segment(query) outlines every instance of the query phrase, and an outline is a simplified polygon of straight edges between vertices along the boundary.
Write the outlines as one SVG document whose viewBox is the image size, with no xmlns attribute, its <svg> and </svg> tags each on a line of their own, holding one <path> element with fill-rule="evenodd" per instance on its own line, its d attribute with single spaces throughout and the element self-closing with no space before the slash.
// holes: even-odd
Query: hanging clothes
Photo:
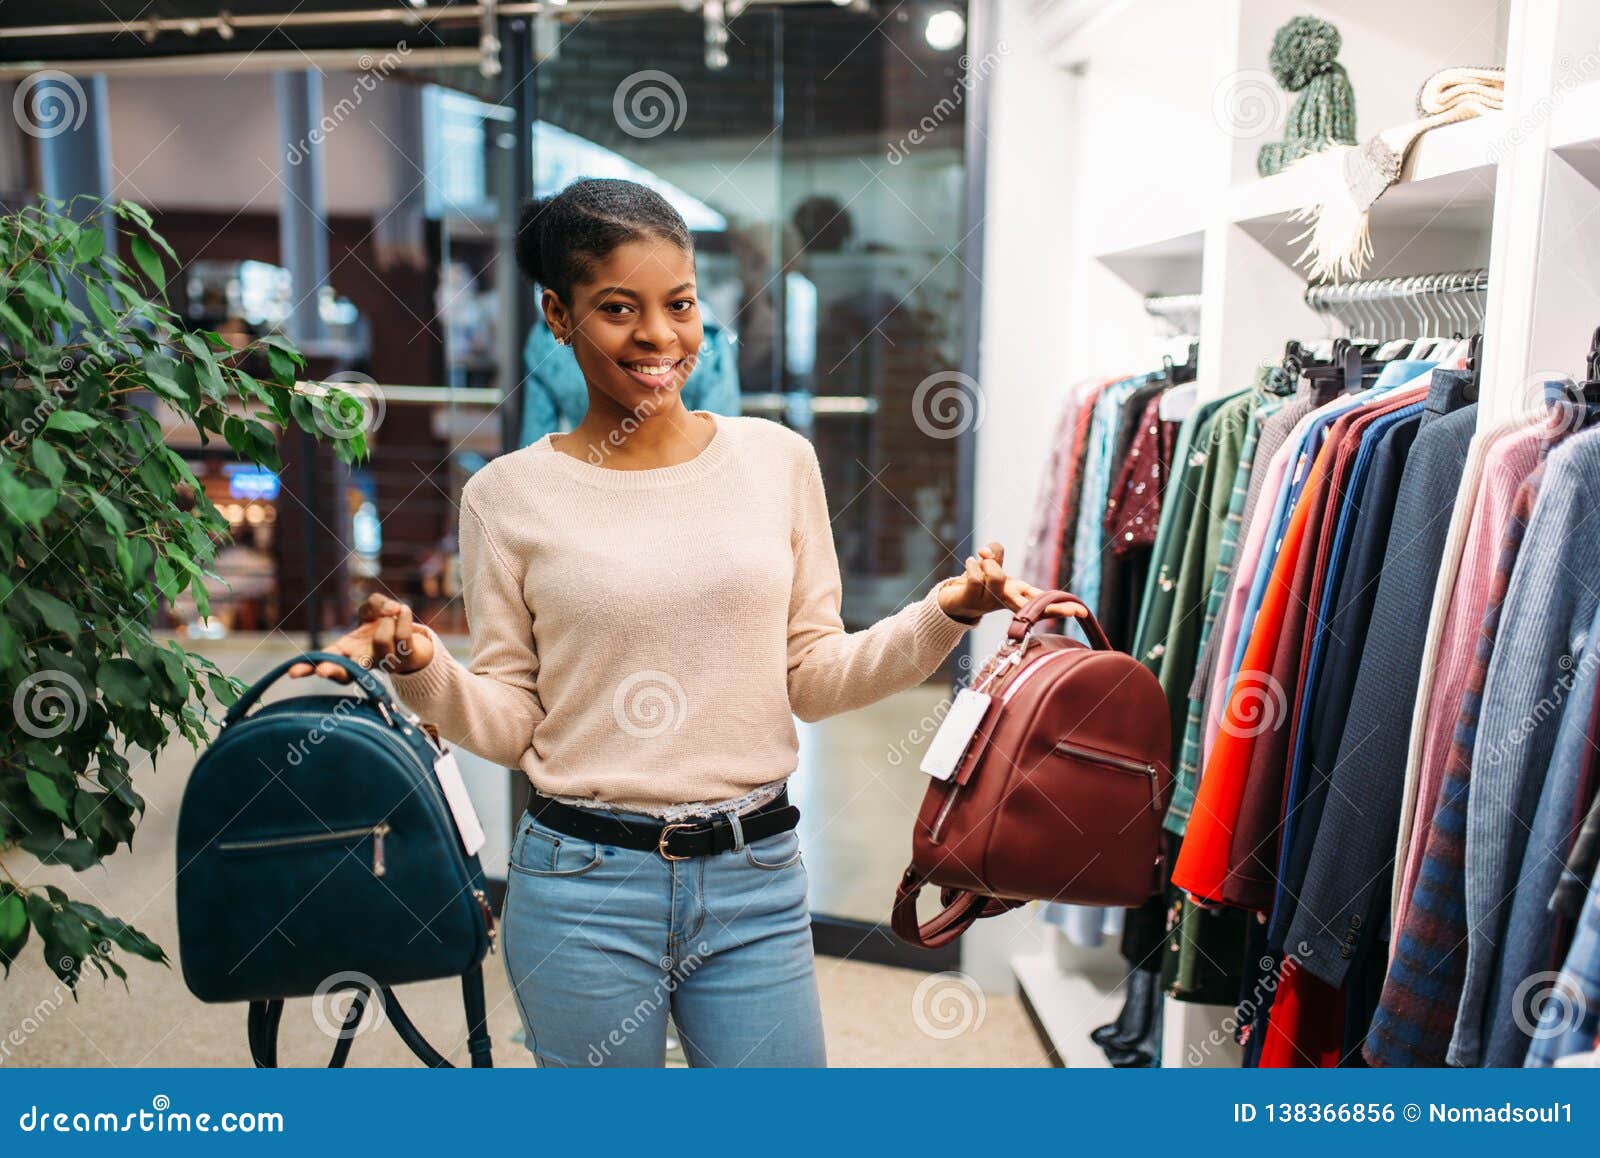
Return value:
<svg viewBox="0 0 1600 1158">
<path fill-rule="evenodd" d="M 1449 1058 L 1453 1065 L 1481 1065 L 1490 1027 L 1485 1022 L 1515 881 L 1556 738 L 1558 718 L 1550 702 L 1575 664 L 1600 596 L 1592 585 L 1572 578 L 1600 574 L 1600 510 L 1589 498 L 1600 490 L 1600 432 L 1586 431 L 1564 436 L 1570 424 L 1557 418 L 1562 433 L 1547 439 L 1541 491 L 1505 601 L 1498 642 L 1488 667 L 1467 800 L 1465 897 L 1469 935 L 1465 977 Z"/>
<path fill-rule="evenodd" d="M 1399 821 L 1410 713 L 1405 707 L 1416 692 L 1428 617 L 1418 614 L 1418 592 L 1426 590 L 1440 568 L 1453 509 L 1477 421 L 1477 405 L 1466 398 L 1467 374 L 1435 370 L 1427 407 L 1401 476 L 1388 539 L 1384 546 L 1366 635 L 1377 645 L 1362 649 L 1327 793 L 1327 804 L 1308 863 L 1291 925 L 1284 937 L 1308 970 L 1328 985 L 1340 987 L 1362 944 L 1383 947 L 1377 934 L 1387 925 L 1392 857 Z"/>
<path fill-rule="evenodd" d="M 1600 611 L 1598 607 L 1581 639 L 1571 667 L 1558 681 L 1552 693 L 1565 692 L 1558 732 L 1516 879 L 1494 990 L 1484 1021 L 1490 1035 L 1484 1065 L 1509 1066 L 1521 1064 L 1530 1046 L 1529 1028 L 1538 1014 L 1530 1000 L 1540 994 L 1526 990 L 1526 978 L 1560 968 L 1570 947 L 1571 931 L 1563 925 L 1555 894 L 1585 817 L 1596 798 L 1596 749 L 1590 745 L 1589 733 L 1597 703 L 1596 688 L 1600 675 Z"/>
<path fill-rule="evenodd" d="M 1466 970 L 1467 910 L 1465 902 L 1467 798 L 1485 680 L 1496 642 L 1506 595 L 1544 474 L 1538 462 L 1517 489 L 1503 533 L 1454 731 L 1447 764 L 1426 841 L 1418 879 L 1427 883 L 1413 894 L 1403 927 L 1397 930 L 1390 967 L 1364 1051 L 1370 1065 L 1446 1065 Z M 1534 440 L 1547 450 L 1549 443 L 1535 431 Z"/>
</svg>

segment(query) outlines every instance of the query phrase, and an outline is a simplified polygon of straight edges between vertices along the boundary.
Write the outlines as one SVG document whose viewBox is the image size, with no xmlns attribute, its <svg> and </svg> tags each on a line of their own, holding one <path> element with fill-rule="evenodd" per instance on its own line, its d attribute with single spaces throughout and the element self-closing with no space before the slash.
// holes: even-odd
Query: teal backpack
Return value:
<svg viewBox="0 0 1600 1158">
<path fill-rule="evenodd" d="M 183 795 L 178 823 L 176 880 L 180 958 L 185 984 L 205 1002 L 248 1001 L 248 1043 L 256 1066 L 275 1067 L 283 999 L 355 991 L 340 1025 L 328 1027 L 337 1041 L 329 1066 L 343 1066 L 364 1012 L 376 991 L 384 1014 L 414 1053 L 432 1068 L 451 1064 L 419 1034 L 392 993 L 397 984 L 460 976 L 473 1067 L 492 1066 L 481 966 L 494 944 L 495 921 L 479 859 L 466 853 L 433 766 L 443 753 L 415 715 L 396 702 L 373 675 L 344 657 L 314 651 L 284 662 L 255 684 L 229 709 L 217 738 L 198 760 Z M 249 714 L 266 689 L 299 662 L 340 664 L 364 695 L 310 695 L 280 700 Z"/>
</svg>

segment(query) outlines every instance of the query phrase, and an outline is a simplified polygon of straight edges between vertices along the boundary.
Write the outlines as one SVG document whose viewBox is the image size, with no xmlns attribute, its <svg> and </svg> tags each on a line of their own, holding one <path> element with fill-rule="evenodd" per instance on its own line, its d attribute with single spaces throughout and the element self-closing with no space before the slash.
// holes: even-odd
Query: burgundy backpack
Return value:
<svg viewBox="0 0 1600 1158">
<path fill-rule="evenodd" d="M 897 890 L 891 925 L 902 939 L 928 949 L 950 943 L 980 917 L 995 915 L 1034 899 L 1124 907 L 1137 907 L 1163 886 L 1162 822 L 1172 787 L 1169 768 L 1170 724 L 1165 694 L 1154 674 L 1128 654 L 1116 651 L 1093 616 L 1079 620 L 1093 646 L 1056 634 L 1029 634 L 1051 603 L 1075 599 L 1063 591 L 1047 591 L 1015 614 L 1003 643 L 981 668 L 971 690 L 990 696 L 969 744 L 948 779 L 931 779 L 913 831 L 912 860 Z M 918 893 L 929 884 L 941 886 L 944 910 L 924 924 L 917 920 Z"/>
</svg>

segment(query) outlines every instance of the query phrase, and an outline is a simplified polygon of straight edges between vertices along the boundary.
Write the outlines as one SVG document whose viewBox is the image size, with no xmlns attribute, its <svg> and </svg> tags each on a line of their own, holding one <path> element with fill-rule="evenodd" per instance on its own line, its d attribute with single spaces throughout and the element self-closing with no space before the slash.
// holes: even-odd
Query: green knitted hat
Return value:
<svg viewBox="0 0 1600 1158">
<path fill-rule="evenodd" d="M 1273 75 L 1286 91 L 1299 93 L 1287 115 L 1284 140 L 1263 145 L 1258 155 L 1258 172 L 1265 177 L 1278 172 L 1297 159 L 1333 146 L 1356 144 L 1354 95 L 1345 69 L 1335 58 L 1341 45 L 1341 35 L 1332 23 L 1310 16 L 1296 16 L 1276 32 L 1268 60 Z"/>
</svg>

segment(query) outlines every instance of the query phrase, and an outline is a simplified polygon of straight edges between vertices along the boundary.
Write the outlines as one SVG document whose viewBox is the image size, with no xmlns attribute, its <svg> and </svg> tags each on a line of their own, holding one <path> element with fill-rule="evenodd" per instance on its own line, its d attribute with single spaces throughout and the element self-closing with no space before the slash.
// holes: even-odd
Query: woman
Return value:
<svg viewBox="0 0 1600 1158">
<path fill-rule="evenodd" d="M 504 955 L 530 1049 L 542 1065 L 662 1065 L 669 1009 L 691 1065 L 824 1065 L 824 1051 L 803 867 L 784 782 L 797 763 L 796 715 L 808 722 L 863 706 L 926 680 L 985 610 L 1020 607 L 1037 590 L 1004 575 L 1002 547 L 992 543 L 916 602 L 861 632 L 845 633 L 840 618 L 841 583 L 818 462 L 807 439 L 772 421 L 686 410 L 678 393 L 702 343 L 691 236 L 680 216 L 654 191 L 624 180 L 582 180 L 522 210 L 516 256 L 524 273 L 543 287 L 541 305 L 552 333 L 572 348 L 588 385 L 589 409 L 573 432 L 545 437 L 484 467 L 463 487 L 459 535 L 464 605 L 474 638 L 471 664 L 461 665 L 401 603 L 377 594 L 362 607 L 362 624 L 330 649 L 391 672 L 398 695 L 453 743 L 527 773 L 535 790 L 514 838 L 503 926 Z"/>
</svg>

